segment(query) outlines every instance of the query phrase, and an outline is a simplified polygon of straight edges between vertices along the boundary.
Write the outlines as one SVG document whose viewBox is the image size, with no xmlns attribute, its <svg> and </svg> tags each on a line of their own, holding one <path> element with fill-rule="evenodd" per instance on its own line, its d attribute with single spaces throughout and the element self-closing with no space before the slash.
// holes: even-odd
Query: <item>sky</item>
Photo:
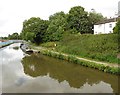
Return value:
<svg viewBox="0 0 120 95">
<path fill-rule="evenodd" d="M 118 1 L 120 0 L 0 0 L 0 37 L 8 36 L 8 34 L 12 34 L 12 33 L 16 32 L 20 33 L 22 29 L 22 27 L 23 21 L 32 17 L 40 17 L 42 19 L 46 20 L 50 17 L 49 16 L 57 12 L 64 11 L 66 13 L 68 13 L 71 7 L 77 6 L 81 6 L 85 8 L 85 12 L 86 11 L 90 12 L 92 8 L 93 10 L 94 8 L 97 13 L 102 13 L 103 16 L 110 18 L 110 17 L 114 17 L 116 15 L 114 14 L 118 12 Z"/>
</svg>

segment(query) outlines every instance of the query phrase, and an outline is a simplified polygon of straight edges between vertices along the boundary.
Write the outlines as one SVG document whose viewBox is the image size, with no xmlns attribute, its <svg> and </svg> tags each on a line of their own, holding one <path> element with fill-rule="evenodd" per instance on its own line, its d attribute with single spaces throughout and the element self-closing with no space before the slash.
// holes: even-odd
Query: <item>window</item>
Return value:
<svg viewBox="0 0 120 95">
<path fill-rule="evenodd" d="M 112 28 L 112 24 L 109 24 L 109 28 Z"/>
</svg>

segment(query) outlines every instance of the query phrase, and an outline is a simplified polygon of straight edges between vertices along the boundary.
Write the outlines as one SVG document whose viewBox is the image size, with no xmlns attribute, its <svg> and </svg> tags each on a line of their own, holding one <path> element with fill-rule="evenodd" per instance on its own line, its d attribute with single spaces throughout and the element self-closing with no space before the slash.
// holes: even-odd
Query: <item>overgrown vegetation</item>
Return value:
<svg viewBox="0 0 120 95">
<path fill-rule="evenodd" d="M 118 49 L 120 53 L 120 18 L 119 18 L 114 29 L 114 33 L 117 34 L 118 34 Z"/>
<path fill-rule="evenodd" d="M 80 33 L 81 34 L 89 33 L 92 34 L 93 32 L 93 25 L 97 22 L 103 20 L 104 18 L 101 14 L 94 12 L 96 11 L 88 13 L 89 12 L 85 11 L 83 7 L 79 6 L 74 6 L 76 7 L 72 7 L 68 13 L 66 14 L 63 12 L 58 12 L 54 14 L 49 17 L 49 20 L 44 20 L 39 17 L 32 17 L 29 19 L 24 21 L 23 23 L 23 27 L 22 31 L 20 35 L 21 35 L 22 39 L 29 41 L 30 41 L 37 44 L 45 42 L 55 41 L 59 41 L 63 38 L 63 34 L 67 32 L 71 33 L 72 34 Z"/>
<path fill-rule="evenodd" d="M 104 66 L 106 65 L 101 64 L 97 64 L 92 62 L 84 61 L 79 59 L 75 56 L 71 55 L 65 55 L 61 53 L 58 53 L 47 50 L 41 50 L 40 52 L 45 55 L 54 57 L 59 59 L 66 60 L 70 62 L 77 63 L 75 64 L 80 64 L 80 65 L 92 68 L 97 69 L 104 72 L 113 74 L 120 75 L 120 68 L 116 67 Z"/>
<path fill-rule="evenodd" d="M 7 39 L 11 40 L 15 39 L 13 40 L 17 40 L 21 39 L 21 36 L 16 32 L 10 35 L 11 34 L 9 34 Z"/>
<path fill-rule="evenodd" d="M 20 47 L 16 46 L 12 48 L 15 50 L 18 50 L 19 48 Z"/>
<path fill-rule="evenodd" d="M 65 53 L 75 55 L 82 57 L 90 58 L 91 59 L 95 59 L 100 61 L 104 61 L 114 63 L 118 63 L 119 60 L 120 62 L 120 59 L 117 58 L 118 52 L 119 54 L 118 47 L 118 35 L 116 34 L 112 34 L 96 35 L 81 35 L 77 34 L 73 35 L 74 34 L 70 35 L 72 34 L 66 34 L 62 40 L 58 43 L 58 41 L 56 47 L 55 46 L 47 47 L 48 45 L 48 43 L 42 44 L 42 46 L 56 50 L 56 51 Z"/>
<path fill-rule="evenodd" d="M 42 20 L 41 18 L 37 17 L 33 17 L 23 22 L 23 28 L 21 33 L 21 37 L 25 40 L 29 41 L 38 45 L 38 44 L 43 43 L 50 43 L 45 45 L 45 47 L 52 48 L 52 49 L 57 51 L 66 53 L 83 57 L 94 59 L 101 61 L 104 61 L 114 63 L 118 63 L 119 59 L 117 57 L 120 47 L 118 44 L 118 43 L 120 39 L 119 35 L 115 34 L 99 35 L 91 35 L 93 32 L 93 26 L 95 23 L 105 19 L 102 15 L 103 14 L 96 13 L 95 10 L 91 12 L 87 13 L 89 12 L 85 11 L 83 7 L 79 6 L 74 6 L 76 7 L 72 7 L 68 13 L 66 14 L 63 12 L 58 12 L 54 14 L 49 17 L 49 20 Z M 116 31 L 118 31 L 120 30 L 118 26 L 119 26 L 119 20 L 115 28 L 114 29 L 115 33 L 120 33 Z M 58 41 L 57 46 L 50 42 L 55 42 Z"/>
</svg>

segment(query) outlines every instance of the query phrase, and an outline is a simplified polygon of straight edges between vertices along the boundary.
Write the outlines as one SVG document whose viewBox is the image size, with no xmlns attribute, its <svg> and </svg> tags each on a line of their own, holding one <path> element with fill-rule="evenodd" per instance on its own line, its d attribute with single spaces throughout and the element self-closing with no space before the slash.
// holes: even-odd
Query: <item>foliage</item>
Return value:
<svg viewBox="0 0 120 95">
<path fill-rule="evenodd" d="M 94 24 L 105 19 L 101 13 L 97 13 L 95 10 L 89 13 L 89 27 L 91 32 L 92 30 L 92 35 L 94 33 L 93 28 L 94 30 Z"/>
<path fill-rule="evenodd" d="M 37 17 L 38 18 L 33 17 L 28 20 L 25 20 L 23 23 L 23 29 L 21 34 L 23 39 L 28 41 L 29 40 L 32 42 L 39 44 L 39 43 L 44 41 L 45 39 L 45 33 L 47 29 L 48 25 L 48 21 L 44 20 L 41 19 Z"/>
<path fill-rule="evenodd" d="M 33 42 L 34 35 L 35 34 L 31 32 L 27 32 L 25 36 L 26 36 L 26 40 L 29 41 L 29 40 Z"/>
<path fill-rule="evenodd" d="M 20 35 L 17 33 L 13 33 L 11 36 L 9 33 L 8 38 L 9 39 L 20 39 Z"/>
<path fill-rule="evenodd" d="M 83 66 L 92 68 L 97 69 L 104 72 L 113 74 L 120 75 L 120 68 L 114 67 L 112 67 L 106 66 L 102 64 L 98 64 L 91 62 L 86 61 L 78 59 L 76 56 L 71 55 L 67 55 L 60 53 L 53 52 L 46 49 L 47 50 L 43 49 L 45 50 L 41 50 L 40 52 L 45 55 L 54 57 L 59 59 L 66 60 L 73 63 L 79 64 Z"/>
<path fill-rule="evenodd" d="M 88 14 L 85 10 L 84 12 L 84 8 L 80 6 L 76 6 L 71 8 L 67 17 L 68 26 L 70 29 L 74 29 L 75 27 L 76 30 L 82 34 L 88 32 L 89 32 L 89 28 L 88 23 L 89 25 L 88 18 L 87 14 L 88 16 Z"/>
<path fill-rule="evenodd" d="M 103 17 L 102 15 L 95 12 L 91 12 L 88 14 L 89 13 L 85 11 L 83 7 L 79 6 L 75 6 L 70 9 L 69 13 L 65 14 L 64 12 L 58 12 L 54 14 L 49 17 L 49 20 L 42 20 L 41 18 L 37 17 L 31 17 L 30 19 L 26 20 L 23 23 L 23 27 L 21 35 L 20 33 L 20 38 L 21 36 L 23 40 L 31 41 L 32 42 L 38 44 L 45 42 L 56 41 L 60 41 L 63 37 L 63 35 L 67 32 L 71 33 L 72 34 L 78 34 L 76 33 L 82 34 L 89 33 L 93 33 L 93 27 L 94 23 L 103 19 Z"/>
<path fill-rule="evenodd" d="M 85 57 L 98 60 L 100 61 L 104 61 L 114 63 L 118 63 L 118 60 L 117 55 L 119 51 L 118 50 L 118 38 L 117 40 L 118 35 L 117 34 L 113 34 L 99 35 L 80 35 L 76 34 L 76 35 L 71 34 L 73 35 L 67 34 L 69 35 L 65 35 L 62 41 L 61 40 L 55 49 L 55 50 L 59 52 L 63 52 L 68 54 L 77 55 L 83 57 Z"/>
<path fill-rule="evenodd" d="M 49 19 L 50 23 L 47 30 L 47 36 L 48 34 L 47 39 L 49 41 L 57 41 L 61 40 L 62 36 L 63 32 L 64 33 L 66 26 L 67 22 L 66 21 L 66 16 L 64 12 L 57 12 L 59 13 L 55 13 L 55 14 L 50 16 Z"/>
<path fill-rule="evenodd" d="M 45 43 L 40 44 L 40 46 L 48 48 L 53 48 L 57 46 L 57 44 L 56 43 L 58 42 L 47 42 Z"/>
<path fill-rule="evenodd" d="M 75 34 L 79 32 L 74 28 L 72 29 L 71 29 L 68 31 L 72 34 Z"/>
<path fill-rule="evenodd" d="M 115 34 L 118 34 L 118 49 L 120 53 L 120 19 L 118 19 L 118 20 L 115 27 L 114 26 L 114 30 L 113 30 Z"/>
<path fill-rule="evenodd" d="M 0 39 L 7 40 L 9 38 L 7 37 L 0 37 Z"/>
<path fill-rule="evenodd" d="M 119 18 L 114 29 L 114 33 L 119 33 L 120 35 L 120 20 Z"/>
<path fill-rule="evenodd" d="M 16 46 L 12 48 L 15 50 L 18 50 L 19 48 L 20 47 Z"/>
</svg>

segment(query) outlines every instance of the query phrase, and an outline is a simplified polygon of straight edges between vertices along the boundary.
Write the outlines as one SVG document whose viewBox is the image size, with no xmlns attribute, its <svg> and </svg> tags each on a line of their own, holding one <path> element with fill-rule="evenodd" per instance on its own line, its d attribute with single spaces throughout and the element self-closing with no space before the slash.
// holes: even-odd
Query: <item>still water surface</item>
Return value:
<svg viewBox="0 0 120 95">
<path fill-rule="evenodd" d="M 100 71 L 91 69 L 86 67 L 83 67 L 77 64 L 70 63 L 66 61 L 60 60 L 50 57 L 39 54 L 30 55 L 30 56 L 25 54 L 20 50 L 22 49 L 15 49 L 12 47 L 19 46 L 18 42 L 17 44 L 13 44 L 7 47 L 0 49 L 0 76 L 2 76 L 0 79 L 0 86 L 1 84 L 0 91 L 2 91 L 4 93 L 44 93 L 42 92 L 51 93 L 109 93 L 118 92 L 118 78 L 116 75 L 112 75 L 107 73 L 104 73 Z"/>
</svg>

